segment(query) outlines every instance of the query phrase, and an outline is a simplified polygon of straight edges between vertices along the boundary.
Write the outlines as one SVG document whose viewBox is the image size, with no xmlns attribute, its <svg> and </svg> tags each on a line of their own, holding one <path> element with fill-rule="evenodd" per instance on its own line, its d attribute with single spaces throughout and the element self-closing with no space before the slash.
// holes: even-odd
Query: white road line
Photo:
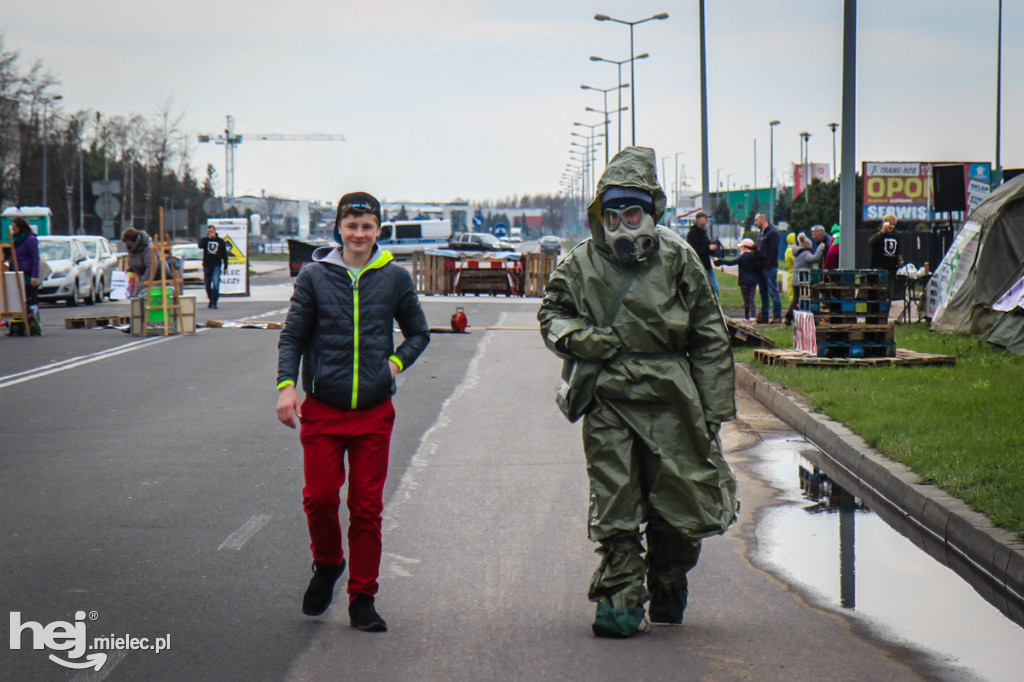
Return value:
<svg viewBox="0 0 1024 682">
<path fill-rule="evenodd" d="M 107 678 L 113 670 L 126 656 L 128 652 L 125 650 L 114 650 L 107 652 L 107 659 L 103 666 L 100 670 L 82 670 L 71 678 L 71 682 L 99 682 Z"/>
<path fill-rule="evenodd" d="M 226 540 L 218 547 L 218 550 L 240 550 L 244 543 L 263 527 L 272 517 L 266 514 L 255 514 L 244 524 L 237 530 L 228 536 Z"/>
<path fill-rule="evenodd" d="M 124 345 L 87 355 L 72 358 L 18 373 L 0 377 L 0 389 L 18 384 L 79 366 L 106 359 L 125 353 L 172 339 L 175 336 L 163 336 L 132 342 Z"/>
</svg>

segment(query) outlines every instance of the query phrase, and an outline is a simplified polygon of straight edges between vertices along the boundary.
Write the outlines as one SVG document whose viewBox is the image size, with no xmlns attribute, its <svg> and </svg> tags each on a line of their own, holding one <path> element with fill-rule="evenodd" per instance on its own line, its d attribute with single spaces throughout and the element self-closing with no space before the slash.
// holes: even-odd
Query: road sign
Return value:
<svg viewBox="0 0 1024 682">
<path fill-rule="evenodd" d="M 482 216 L 478 215 L 474 215 L 472 219 L 472 225 L 475 227 L 481 227 L 484 221 Z"/>
<path fill-rule="evenodd" d="M 493 234 L 500 238 L 505 238 L 508 234 L 508 228 L 505 224 L 499 223 L 494 226 L 493 230 Z"/>
<path fill-rule="evenodd" d="M 112 195 L 106 194 L 98 197 L 95 201 L 94 208 L 96 215 L 105 220 L 110 220 L 116 217 L 120 207 L 118 199 Z"/>
</svg>

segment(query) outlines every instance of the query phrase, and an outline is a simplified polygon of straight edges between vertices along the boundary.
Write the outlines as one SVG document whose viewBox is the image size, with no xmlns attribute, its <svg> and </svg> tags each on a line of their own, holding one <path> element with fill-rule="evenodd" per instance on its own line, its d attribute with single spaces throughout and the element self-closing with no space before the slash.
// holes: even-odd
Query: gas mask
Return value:
<svg viewBox="0 0 1024 682">
<path fill-rule="evenodd" d="M 645 260 L 654 247 L 655 241 L 655 223 L 652 215 L 639 205 L 632 205 L 619 208 L 605 208 L 603 214 L 603 225 L 606 242 L 613 253 L 620 262 L 627 265 Z"/>
</svg>

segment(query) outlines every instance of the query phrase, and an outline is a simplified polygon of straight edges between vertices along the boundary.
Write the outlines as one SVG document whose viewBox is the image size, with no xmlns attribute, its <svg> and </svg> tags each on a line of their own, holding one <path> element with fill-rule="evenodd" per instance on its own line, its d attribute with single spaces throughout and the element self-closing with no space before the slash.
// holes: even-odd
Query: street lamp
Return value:
<svg viewBox="0 0 1024 682">
<path fill-rule="evenodd" d="M 662 13 L 636 21 L 626 21 L 614 18 L 601 14 L 596 14 L 594 19 L 598 21 L 610 21 L 630 26 L 630 84 L 632 85 L 631 92 L 631 121 L 632 145 L 636 145 L 635 130 L 635 72 L 633 56 L 634 54 L 634 26 L 648 21 L 668 19 L 668 13 Z"/>
<path fill-rule="evenodd" d="M 801 161 L 803 168 L 803 178 L 805 203 L 809 202 L 809 194 L 810 180 L 808 176 L 810 171 L 809 166 L 809 139 L 812 135 L 808 132 L 804 131 L 799 133 L 801 140 Z"/>
<path fill-rule="evenodd" d="M 598 112 L 590 107 L 586 107 L 588 111 L 593 111 L 596 113 L 604 113 L 605 133 L 606 167 L 609 161 L 609 149 L 608 130 L 609 120 L 608 115 L 615 112 L 608 111 L 607 93 L 613 90 L 617 90 L 621 91 L 622 88 L 630 87 L 629 84 L 622 84 L 620 80 L 620 84 L 614 87 L 605 89 L 592 87 L 587 85 L 580 85 L 581 89 L 595 91 L 603 93 L 604 101 L 604 108 L 602 112 Z M 620 107 L 618 111 L 621 118 L 621 113 L 622 109 L 620 100 Z"/>
<path fill-rule="evenodd" d="M 837 178 L 837 174 L 838 170 L 836 166 L 836 138 L 835 133 L 840 124 L 835 122 L 832 122 L 826 125 L 831 129 L 832 133 L 833 151 L 833 181 Z"/>
<path fill-rule="evenodd" d="M 48 141 L 48 107 L 50 103 L 63 99 L 63 95 L 55 95 L 49 98 L 43 96 L 43 137 L 42 141 L 43 145 L 42 170 L 42 206 L 47 207 L 47 163 Z"/>
<path fill-rule="evenodd" d="M 618 82 L 622 83 L 622 77 L 621 68 L 624 63 L 632 63 L 637 60 L 649 58 L 649 53 L 643 53 L 629 59 L 619 61 L 606 59 L 598 56 L 591 56 L 589 60 L 597 62 L 604 62 L 617 65 L 618 69 Z M 618 93 L 619 99 L 618 104 L 619 110 L 618 123 L 618 149 L 622 150 L 622 129 L 621 112 L 627 109 L 622 106 L 622 89 L 620 88 Z M 629 84 L 624 84 L 623 87 L 629 87 Z"/>
<path fill-rule="evenodd" d="M 770 158 L 769 162 L 770 168 L 769 206 L 769 222 L 774 225 L 774 212 L 775 200 L 774 196 L 775 192 L 774 177 L 773 142 L 774 127 L 780 124 L 780 120 L 773 120 L 769 122 L 770 130 Z"/>
</svg>

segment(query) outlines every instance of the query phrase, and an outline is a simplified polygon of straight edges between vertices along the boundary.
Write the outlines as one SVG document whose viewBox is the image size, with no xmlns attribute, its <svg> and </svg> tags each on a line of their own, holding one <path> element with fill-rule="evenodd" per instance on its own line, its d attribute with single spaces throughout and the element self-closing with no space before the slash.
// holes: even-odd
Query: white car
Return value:
<svg viewBox="0 0 1024 682">
<path fill-rule="evenodd" d="M 197 244 L 177 244 L 172 246 L 172 256 L 181 263 L 181 269 L 182 277 L 185 283 L 204 283 L 203 252 Z"/>
<path fill-rule="evenodd" d="M 77 237 L 65 236 L 38 236 L 40 259 L 46 263 L 50 270 L 49 274 L 39 287 L 38 296 L 41 301 L 65 300 L 67 306 L 77 306 L 81 298 L 88 304 L 94 303 L 93 286 L 93 265 L 88 256 L 84 242 Z"/>
<path fill-rule="evenodd" d="M 97 303 L 101 303 L 104 297 L 109 297 L 112 288 L 113 272 L 117 269 L 118 260 L 108 239 L 102 236 L 94 235 L 84 235 L 77 238 L 84 243 L 93 275 L 93 300 Z"/>
</svg>

